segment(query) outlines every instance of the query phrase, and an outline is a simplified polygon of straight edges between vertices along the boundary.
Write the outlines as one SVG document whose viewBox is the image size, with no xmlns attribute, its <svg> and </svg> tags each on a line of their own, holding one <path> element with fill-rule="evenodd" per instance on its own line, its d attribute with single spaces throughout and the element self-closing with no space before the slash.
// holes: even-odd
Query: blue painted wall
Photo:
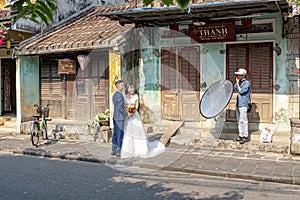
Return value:
<svg viewBox="0 0 300 200">
<path fill-rule="evenodd" d="M 21 113 L 22 119 L 32 116 L 35 112 L 33 108 L 34 103 L 35 104 L 39 104 L 40 96 L 40 92 L 39 61 L 39 57 L 37 56 L 21 56 L 23 57 L 19 57 L 20 73 L 20 82 L 21 104 Z"/>
<path fill-rule="evenodd" d="M 281 54 L 277 55 L 274 50 L 274 80 L 273 85 L 279 85 L 274 92 L 274 115 L 280 112 L 280 117 L 276 119 L 276 125 L 289 127 L 289 122 L 287 116 L 289 108 L 288 102 L 289 90 L 289 82 L 288 78 L 289 70 L 289 65 L 287 56 L 288 52 L 287 39 L 282 37 L 282 20 L 279 13 L 273 14 L 265 14 L 256 17 L 252 17 L 252 20 L 273 20 L 275 25 L 273 33 L 246 34 L 236 35 L 237 41 L 231 43 L 271 42 L 278 46 L 281 50 Z M 140 82 L 141 96 L 144 97 L 144 102 L 151 98 L 151 105 L 149 105 L 150 109 L 160 105 L 160 96 L 159 92 L 160 88 L 156 87 L 155 81 L 160 82 L 160 58 L 154 55 L 152 50 L 155 48 L 159 49 L 163 46 L 170 46 L 191 45 L 191 38 L 187 37 L 182 37 L 167 39 L 163 39 L 159 37 L 158 27 L 151 27 L 154 41 L 151 45 L 148 41 L 149 37 L 142 38 L 141 47 L 142 50 L 141 57 L 143 61 L 143 66 L 138 77 L 144 79 Z M 201 50 L 200 55 L 201 83 L 206 83 L 207 87 L 200 89 L 204 91 L 215 82 L 226 78 L 225 70 L 226 64 L 226 52 L 224 53 L 226 49 L 226 43 L 195 43 L 192 45 L 199 45 Z"/>
</svg>

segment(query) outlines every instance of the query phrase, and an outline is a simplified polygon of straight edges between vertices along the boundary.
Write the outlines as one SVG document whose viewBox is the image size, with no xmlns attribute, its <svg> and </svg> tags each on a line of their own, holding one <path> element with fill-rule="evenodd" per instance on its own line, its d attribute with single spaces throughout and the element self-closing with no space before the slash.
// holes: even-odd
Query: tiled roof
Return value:
<svg viewBox="0 0 300 200">
<path fill-rule="evenodd" d="M 118 4 L 120 5 L 104 6 L 94 7 L 75 19 L 74 18 L 68 22 L 66 22 L 47 32 L 42 34 L 39 34 L 19 44 L 15 49 L 16 55 L 34 55 L 55 53 L 72 52 L 84 50 L 90 50 L 115 46 L 111 41 L 112 38 L 116 38 L 119 34 L 134 26 L 130 25 L 121 26 L 118 21 L 111 21 L 110 18 L 97 16 L 96 14 L 130 9 L 134 8 L 132 4 Z"/>
</svg>

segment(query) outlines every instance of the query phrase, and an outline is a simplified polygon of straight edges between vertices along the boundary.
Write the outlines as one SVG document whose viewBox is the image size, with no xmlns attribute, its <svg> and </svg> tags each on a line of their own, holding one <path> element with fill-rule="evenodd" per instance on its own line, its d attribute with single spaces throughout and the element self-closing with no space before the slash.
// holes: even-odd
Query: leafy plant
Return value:
<svg viewBox="0 0 300 200">
<path fill-rule="evenodd" d="M 84 125 L 85 127 L 90 128 L 96 129 L 99 125 L 99 121 L 96 119 L 90 119 L 88 120 L 84 123 Z"/>
<path fill-rule="evenodd" d="M 294 2 L 298 7 L 300 5 L 300 1 L 298 0 L 289 0 L 289 2 Z"/>
<path fill-rule="evenodd" d="M 55 8 L 55 4 L 56 0 L 18 0 L 6 6 L 6 7 L 17 11 L 17 14 L 12 16 L 12 20 L 16 21 L 21 18 L 28 19 L 38 24 L 40 24 L 40 22 L 36 19 L 39 18 L 48 26 L 49 22 L 53 22 L 53 16 L 52 14 Z"/>
<path fill-rule="evenodd" d="M 110 112 L 109 109 L 106 109 L 105 111 L 96 115 L 96 118 L 99 120 L 109 120 L 110 116 Z"/>
<path fill-rule="evenodd" d="M 102 120 L 109 120 L 110 116 L 110 112 L 109 109 L 106 109 L 105 111 L 96 115 L 94 119 L 90 119 L 85 122 L 84 125 L 86 127 L 95 129 L 100 126 L 99 123 Z"/>
<path fill-rule="evenodd" d="M 176 0 L 177 4 L 182 8 L 180 9 L 185 9 L 187 7 L 191 0 Z M 168 6 L 172 5 L 174 4 L 173 0 L 161 0 L 163 3 L 164 4 Z M 155 0 L 144 0 L 145 5 L 149 5 Z"/>
</svg>

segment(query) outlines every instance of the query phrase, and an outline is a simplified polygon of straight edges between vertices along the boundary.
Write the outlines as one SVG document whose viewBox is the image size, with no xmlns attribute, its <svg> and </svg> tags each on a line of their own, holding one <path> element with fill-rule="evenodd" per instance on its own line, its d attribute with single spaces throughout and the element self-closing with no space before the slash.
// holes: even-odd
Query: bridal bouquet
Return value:
<svg viewBox="0 0 300 200">
<path fill-rule="evenodd" d="M 127 109 L 128 107 L 128 112 L 131 113 L 137 112 L 136 111 L 136 106 L 133 104 L 132 104 L 128 105 Z"/>
</svg>

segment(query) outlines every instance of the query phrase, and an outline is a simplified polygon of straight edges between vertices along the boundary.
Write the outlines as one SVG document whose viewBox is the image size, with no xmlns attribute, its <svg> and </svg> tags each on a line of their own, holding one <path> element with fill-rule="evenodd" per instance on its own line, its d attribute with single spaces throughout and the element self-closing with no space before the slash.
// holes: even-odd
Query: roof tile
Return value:
<svg viewBox="0 0 300 200">
<path fill-rule="evenodd" d="M 16 55 L 28 55 L 41 54 L 60 53 L 68 51 L 88 50 L 107 47 L 113 44 L 107 42 L 110 38 L 114 38 L 118 35 L 130 28 L 134 25 L 129 25 L 121 26 L 118 21 L 113 21 L 106 17 L 96 15 L 99 13 L 112 12 L 120 10 L 125 10 L 134 8 L 132 4 L 120 4 L 118 5 L 95 7 L 79 19 L 73 19 L 67 24 L 62 24 L 45 33 L 41 35 L 37 35 L 19 44 L 16 48 Z"/>
</svg>

